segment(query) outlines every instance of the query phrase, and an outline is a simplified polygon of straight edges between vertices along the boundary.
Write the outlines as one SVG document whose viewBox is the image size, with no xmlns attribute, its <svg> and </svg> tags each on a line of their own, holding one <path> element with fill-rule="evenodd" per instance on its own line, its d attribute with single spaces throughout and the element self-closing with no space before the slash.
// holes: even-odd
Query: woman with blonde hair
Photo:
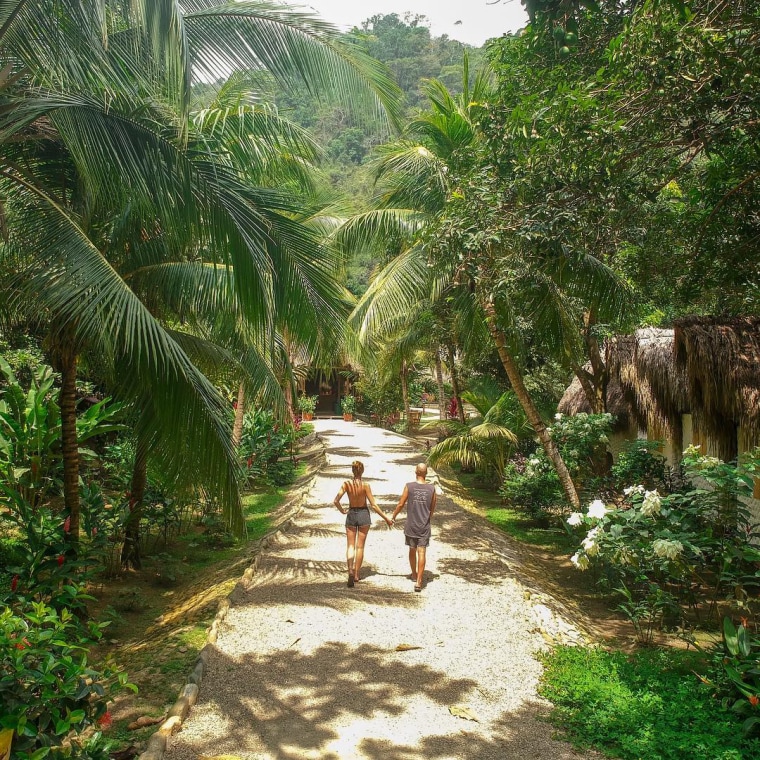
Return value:
<svg viewBox="0 0 760 760">
<path fill-rule="evenodd" d="M 364 555 L 364 547 L 371 522 L 369 506 L 391 526 L 391 521 L 378 506 L 372 493 L 370 485 L 362 480 L 365 465 L 356 459 L 352 464 L 353 479 L 344 482 L 334 500 L 334 504 L 342 514 L 347 514 L 346 525 L 347 546 L 346 555 L 348 570 L 348 587 L 352 587 L 358 581 Z M 340 502 L 344 494 L 348 495 L 349 506 L 345 508 L 341 506 Z"/>
</svg>

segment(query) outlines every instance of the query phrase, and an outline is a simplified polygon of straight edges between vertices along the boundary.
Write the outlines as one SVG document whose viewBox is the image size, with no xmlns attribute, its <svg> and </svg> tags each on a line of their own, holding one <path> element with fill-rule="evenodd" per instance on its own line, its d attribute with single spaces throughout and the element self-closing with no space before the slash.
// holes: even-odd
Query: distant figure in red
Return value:
<svg viewBox="0 0 760 760">
<path fill-rule="evenodd" d="M 448 411 L 448 415 L 450 419 L 455 419 L 458 415 L 458 402 L 456 397 L 452 396 L 449 403 Z"/>
</svg>

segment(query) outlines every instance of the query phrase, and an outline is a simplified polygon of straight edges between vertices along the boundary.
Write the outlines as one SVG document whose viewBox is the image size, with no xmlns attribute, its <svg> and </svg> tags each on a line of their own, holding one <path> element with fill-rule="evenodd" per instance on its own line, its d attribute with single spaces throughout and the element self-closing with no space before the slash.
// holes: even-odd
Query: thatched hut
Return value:
<svg viewBox="0 0 760 760">
<path fill-rule="evenodd" d="M 676 461 L 685 447 L 693 442 L 699 444 L 710 454 L 729 461 L 744 451 L 760 444 L 760 317 L 726 318 L 691 318 L 678 320 L 672 329 L 644 328 L 632 335 L 613 338 L 606 343 L 605 354 L 609 377 L 608 410 L 620 417 L 619 431 L 628 425 L 630 438 L 636 438 L 635 430 L 651 439 L 665 441 L 664 454 L 672 461 Z M 559 411 L 568 414 L 590 410 L 578 380 L 574 380 L 560 402 Z"/>
<path fill-rule="evenodd" d="M 675 322 L 674 339 L 676 367 L 685 376 L 689 407 L 697 438 L 704 437 L 712 453 L 726 461 L 736 458 L 739 454 L 760 444 L 760 317 L 747 317 L 722 319 L 692 317 Z"/>
</svg>

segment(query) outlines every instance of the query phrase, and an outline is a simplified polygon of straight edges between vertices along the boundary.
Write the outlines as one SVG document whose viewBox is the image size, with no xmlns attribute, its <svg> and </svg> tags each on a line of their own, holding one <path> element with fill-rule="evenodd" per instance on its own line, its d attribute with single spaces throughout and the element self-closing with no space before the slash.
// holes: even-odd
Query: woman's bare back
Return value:
<svg viewBox="0 0 760 760">
<path fill-rule="evenodd" d="M 354 479 L 353 481 L 346 481 L 344 484 L 344 490 L 348 497 L 349 506 L 353 508 L 367 507 L 368 493 L 369 486 L 365 485 L 361 480 Z"/>
</svg>

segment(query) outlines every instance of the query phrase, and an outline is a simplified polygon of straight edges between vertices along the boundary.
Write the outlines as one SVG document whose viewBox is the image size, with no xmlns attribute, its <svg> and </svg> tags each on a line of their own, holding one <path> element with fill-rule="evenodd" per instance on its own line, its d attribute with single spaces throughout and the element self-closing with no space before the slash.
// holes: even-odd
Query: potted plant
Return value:
<svg viewBox="0 0 760 760">
<path fill-rule="evenodd" d="M 344 421 L 352 421 L 354 412 L 356 407 L 356 401 L 354 395 L 348 395 L 343 397 L 341 407 Z"/>
<path fill-rule="evenodd" d="M 298 407 L 302 414 L 303 420 L 308 421 L 313 420 L 314 412 L 317 404 L 318 398 L 317 396 L 301 396 L 298 400 Z"/>
</svg>

